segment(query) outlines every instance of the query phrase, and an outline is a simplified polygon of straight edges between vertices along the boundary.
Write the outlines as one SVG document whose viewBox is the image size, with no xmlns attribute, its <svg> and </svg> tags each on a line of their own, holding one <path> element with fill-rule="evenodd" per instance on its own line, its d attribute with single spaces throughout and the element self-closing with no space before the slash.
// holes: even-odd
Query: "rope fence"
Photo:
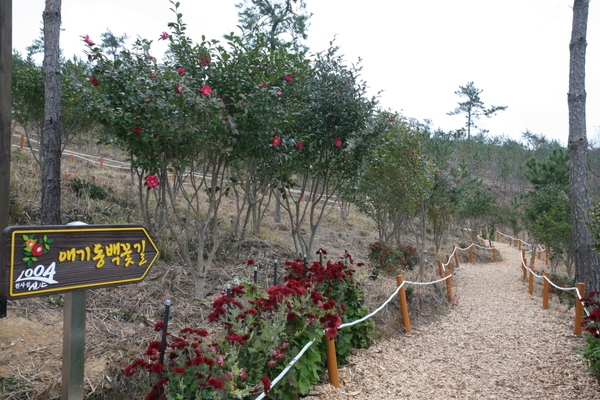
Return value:
<svg viewBox="0 0 600 400">
<path fill-rule="evenodd" d="M 534 269 L 537 249 L 538 259 L 541 259 L 541 254 L 545 252 L 546 258 L 546 265 L 549 265 L 548 258 L 548 250 L 540 245 L 534 246 L 512 236 L 498 233 L 504 237 L 508 237 L 512 246 L 513 241 L 518 241 L 521 252 L 520 266 L 523 273 L 523 281 L 528 281 L 528 293 L 533 296 L 535 279 L 539 279 L 543 280 L 542 298 L 542 309 L 549 309 L 549 302 L 550 286 L 554 287 L 556 290 L 568 292 L 573 290 L 577 299 L 575 303 L 575 311 L 574 334 L 578 336 L 582 336 L 582 322 L 584 313 L 589 317 L 589 312 L 583 305 L 583 296 L 585 293 L 585 283 L 579 283 L 574 287 L 562 287 L 551 281 L 549 272 L 544 272 L 543 275 L 537 274 Z M 522 246 L 524 244 L 533 248 L 527 252 Z M 525 253 L 532 253 L 529 264 Z"/>
</svg>

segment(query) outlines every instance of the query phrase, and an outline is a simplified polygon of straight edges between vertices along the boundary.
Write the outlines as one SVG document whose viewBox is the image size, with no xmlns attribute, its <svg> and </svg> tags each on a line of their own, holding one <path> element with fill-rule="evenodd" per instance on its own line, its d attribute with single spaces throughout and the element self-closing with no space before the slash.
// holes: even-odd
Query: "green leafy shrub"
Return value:
<svg viewBox="0 0 600 400">
<path fill-rule="evenodd" d="M 71 180 L 69 185 L 70 189 L 79 197 L 87 196 L 91 199 L 100 200 L 104 200 L 108 198 L 108 191 L 101 187 L 91 182 L 84 180 L 80 180 L 79 178 L 75 178 Z"/>
<path fill-rule="evenodd" d="M 582 299 L 583 305 L 588 308 L 593 308 L 589 315 L 583 319 L 582 323 L 587 333 L 586 343 L 582 352 L 583 357 L 589 361 L 589 367 L 588 371 L 594 373 L 597 378 L 600 379 L 600 292 L 590 292 L 588 298 Z"/>
<path fill-rule="evenodd" d="M 368 258 L 374 267 L 374 275 L 380 271 L 394 276 L 404 270 L 412 270 L 418 262 L 417 250 L 412 246 L 399 246 L 396 250 L 383 242 L 378 241 L 370 245 Z"/>
<path fill-rule="evenodd" d="M 554 286 L 550 285 L 550 294 L 555 294 L 558 298 L 561 303 L 566 305 L 570 308 L 574 307 L 575 303 L 575 297 L 574 293 L 570 291 L 560 290 L 555 288 Z M 573 287 L 575 283 L 573 279 L 566 276 L 555 274 L 551 274 L 550 279 L 554 284 L 560 287 Z"/>
</svg>

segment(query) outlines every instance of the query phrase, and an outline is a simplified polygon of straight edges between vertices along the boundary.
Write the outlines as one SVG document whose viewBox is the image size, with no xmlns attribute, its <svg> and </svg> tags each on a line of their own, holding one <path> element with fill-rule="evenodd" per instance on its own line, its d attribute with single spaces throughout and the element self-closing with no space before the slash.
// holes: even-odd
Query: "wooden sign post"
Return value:
<svg viewBox="0 0 600 400">
<path fill-rule="evenodd" d="M 2 258 L 0 265 L 0 296 L 6 299 L 16 299 L 65 292 L 63 336 L 63 358 L 61 399 L 66 400 L 82 400 L 84 374 L 86 289 L 135 283 L 144 279 L 158 255 L 159 251 L 144 227 L 133 225 L 87 225 L 80 223 L 75 225 L 57 226 L 15 226 L 6 228 L 2 233 Z"/>
</svg>

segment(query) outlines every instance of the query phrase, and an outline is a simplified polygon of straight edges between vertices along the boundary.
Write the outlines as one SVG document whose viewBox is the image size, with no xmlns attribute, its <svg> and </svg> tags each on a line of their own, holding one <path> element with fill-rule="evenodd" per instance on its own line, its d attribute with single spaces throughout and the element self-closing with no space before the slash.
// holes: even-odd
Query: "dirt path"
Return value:
<svg viewBox="0 0 600 400">
<path fill-rule="evenodd" d="M 466 264 L 455 270 L 454 281 L 456 304 L 452 312 L 437 323 L 423 327 L 396 339 L 379 341 L 369 349 L 357 352 L 351 359 L 351 363 L 339 370 L 342 388 L 336 389 L 329 385 L 318 386 L 315 391 L 319 393 L 321 399 L 536 399 L 600 399 L 600 386 L 594 377 L 586 372 L 587 362 L 576 352 L 584 346 L 584 339 L 573 335 L 573 312 L 552 299 L 548 310 L 542 310 L 540 288 L 531 296 L 522 280 L 519 251 L 505 244 L 496 243 L 504 261 L 493 264 Z"/>
</svg>

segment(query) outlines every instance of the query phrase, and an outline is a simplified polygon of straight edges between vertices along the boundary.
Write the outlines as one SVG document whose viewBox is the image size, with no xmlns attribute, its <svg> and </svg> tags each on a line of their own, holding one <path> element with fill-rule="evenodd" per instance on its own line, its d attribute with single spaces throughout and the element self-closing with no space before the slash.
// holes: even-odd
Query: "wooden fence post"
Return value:
<svg viewBox="0 0 600 400">
<path fill-rule="evenodd" d="M 521 239 L 517 238 L 518 242 L 518 250 L 522 250 L 522 243 Z"/>
<path fill-rule="evenodd" d="M 537 246 L 532 246 L 532 254 L 531 258 L 530 267 L 533 271 L 535 264 L 535 262 L 536 250 Z"/>
<path fill-rule="evenodd" d="M 523 258 L 521 264 L 523 272 L 523 280 L 524 282 L 527 278 L 527 262 L 526 258 Z"/>
<path fill-rule="evenodd" d="M 549 251 L 546 247 L 545 258 L 545 265 L 548 266 L 549 264 Z"/>
<path fill-rule="evenodd" d="M 511 248 L 513 244 L 513 240 L 512 237 L 509 237 L 509 246 L 511 246 Z"/>
<path fill-rule="evenodd" d="M 399 297 L 401 310 L 402 320 L 403 325 L 406 333 L 410 333 L 411 329 L 409 317 L 407 304 L 406 297 L 405 288 L 403 285 L 404 281 L 402 275 L 397 275 L 397 283 L 401 288 L 398 293 Z"/>
<path fill-rule="evenodd" d="M 99 165 L 99 169 L 103 169 L 104 157 L 103 155 L 100 156 Z"/>
<path fill-rule="evenodd" d="M 581 322 L 582 324 L 583 310 L 583 305 L 579 299 L 579 296 L 577 296 L 575 304 L 575 317 L 574 330 L 574 334 L 578 336 L 582 336 L 582 327 Z M 579 293 L 582 297 L 585 297 L 585 283 L 577 283 L 577 289 Z"/>
<path fill-rule="evenodd" d="M 338 369 L 337 363 L 337 359 L 335 347 L 335 341 L 333 338 L 329 338 L 325 333 L 324 338 L 327 346 L 326 351 L 328 372 L 330 384 L 336 388 L 340 388 Z"/>
<path fill-rule="evenodd" d="M 445 276 L 443 268 L 443 265 L 441 261 L 439 260 L 437 260 L 438 266 L 438 270 L 441 278 L 443 278 Z"/>
<path fill-rule="evenodd" d="M 459 257 L 458 253 L 459 251 L 457 247 L 458 246 L 454 246 L 454 254 L 455 258 L 456 268 L 458 268 L 460 267 L 459 262 Z"/>
<path fill-rule="evenodd" d="M 21 134 L 20 139 L 20 149 L 23 150 L 24 148 L 24 144 L 25 138 L 24 134 Z"/>
<path fill-rule="evenodd" d="M 497 261 L 496 250 L 495 248 L 492 249 L 493 253 L 493 261 L 495 262 Z"/>
<path fill-rule="evenodd" d="M 472 241 L 469 250 L 470 251 L 469 256 L 469 261 L 472 265 L 473 263 L 474 244 Z"/>
<path fill-rule="evenodd" d="M 446 271 L 446 278 L 447 276 L 446 282 L 447 290 L 448 302 L 451 303 L 452 303 L 453 296 L 452 295 L 452 286 L 451 275 L 450 271 Z"/>
<path fill-rule="evenodd" d="M 544 273 L 545 280 L 544 278 L 543 297 L 543 303 L 542 305 L 543 309 L 548 309 L 549 305 L 549 291 L 550 283 L 549 285 L 550 274 L 546 272 L 547 273 Z"/>
<path fill-rule="evenodd" d="M 530 270 L 529 275 L 529 294 L 531 295 L 533 294 L 534 284 L 534 275 L 533 270 Z"/>
</svg>

